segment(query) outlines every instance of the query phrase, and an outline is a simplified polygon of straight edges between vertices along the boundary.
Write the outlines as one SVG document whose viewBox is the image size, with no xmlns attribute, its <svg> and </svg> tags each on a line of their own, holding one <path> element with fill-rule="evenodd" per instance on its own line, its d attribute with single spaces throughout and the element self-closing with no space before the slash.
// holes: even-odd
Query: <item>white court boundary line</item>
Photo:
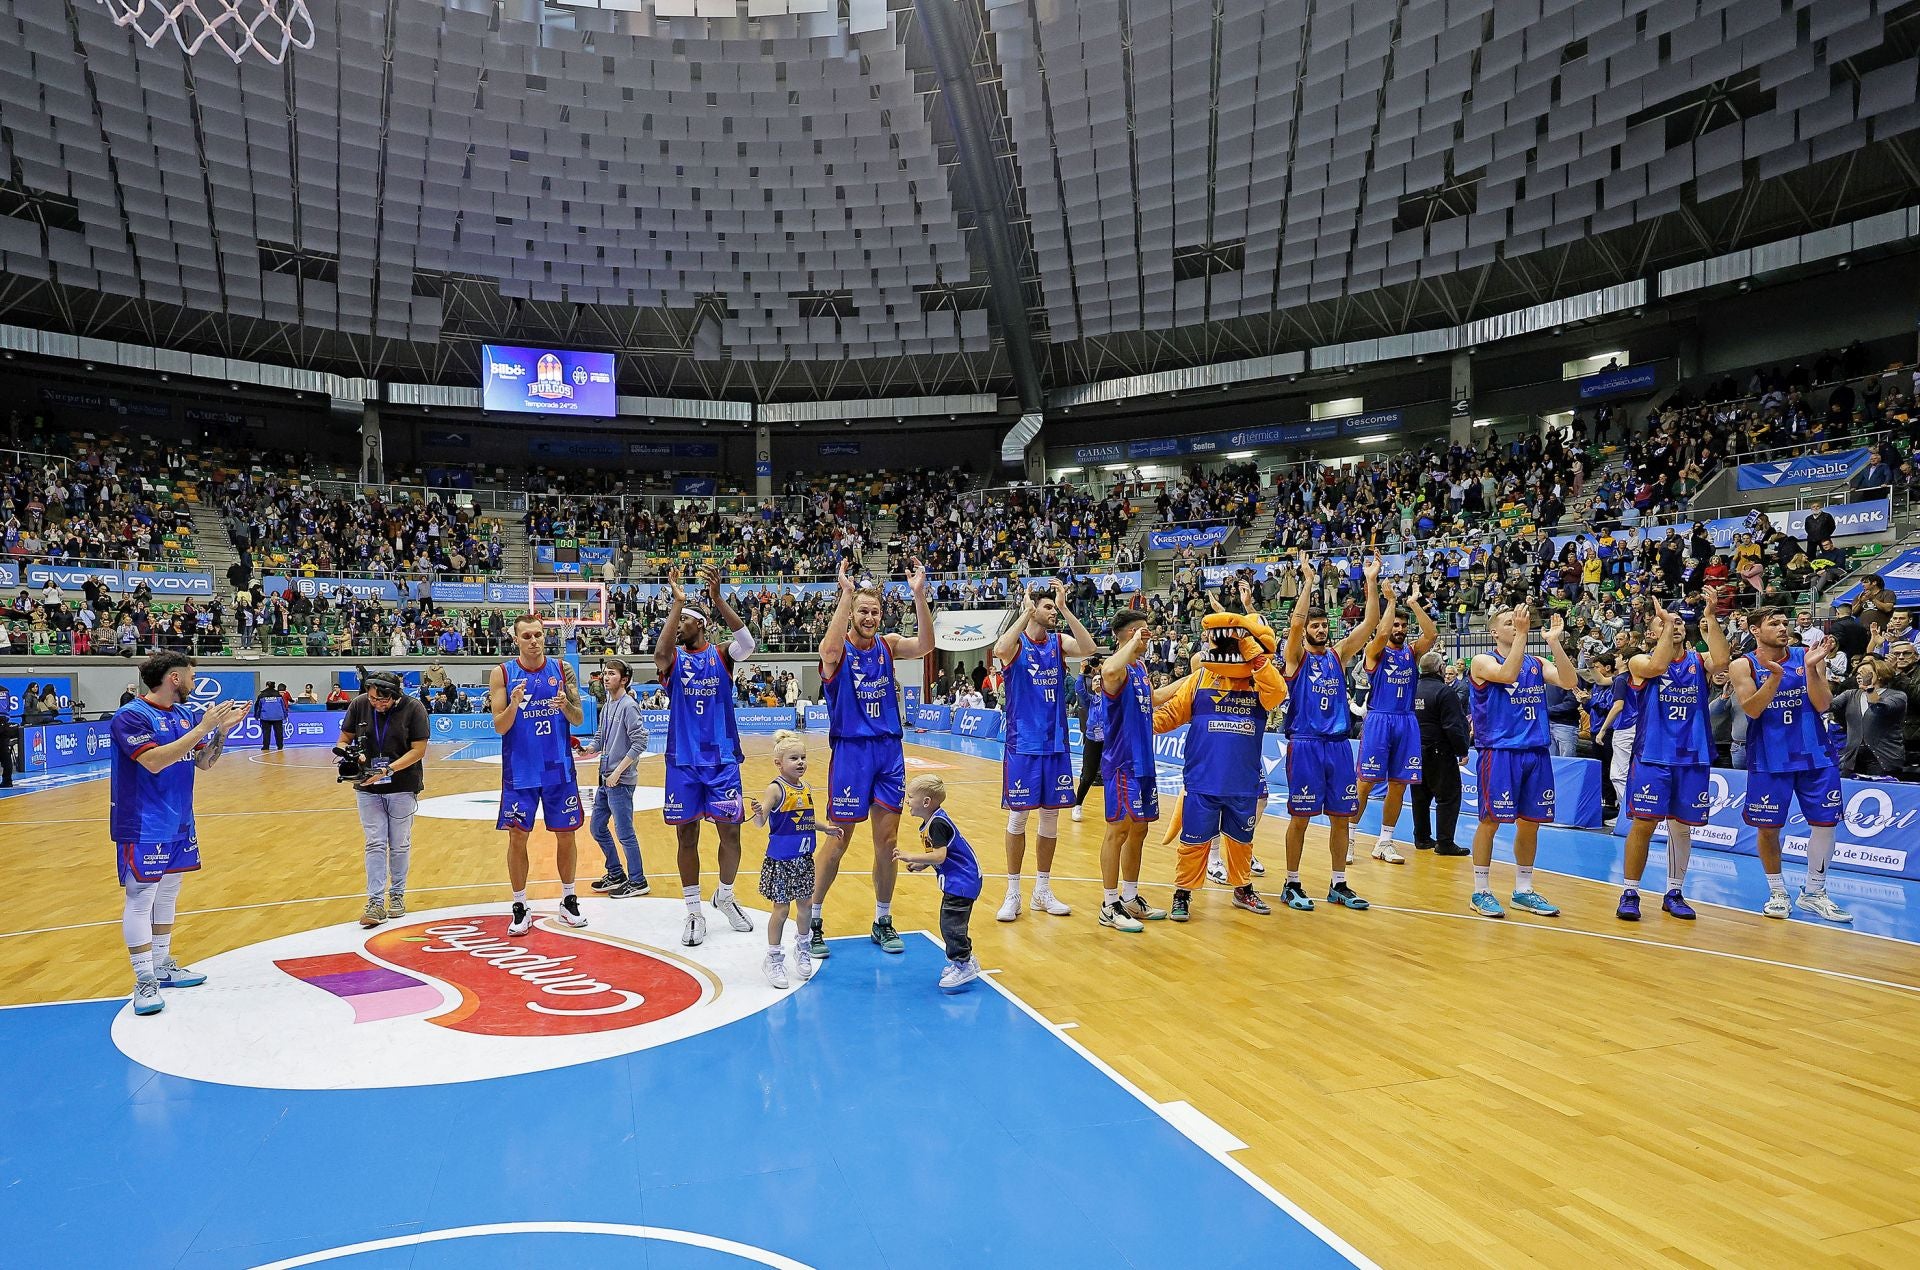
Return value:
<svg viewBox="0 0 1920 1270">
<path fill-rule="evenodd" d="M 1138 1101 L 1194 1145 L 1296 1221 L 1351 1264 L 1364 1270 L 1380 1270 L 1377 1264 L 1221 1148 L 1221 1139 L 1237 1141 L 1230 1132 L 1188 1104 L 1180 1104 L 1183 1110 L 1171 1113 L 1118 1071 L 999 982 L 1001 977 L 988 971 L 980 980 L 1041 1026 L 1072 1051 Z M 1208 1142 L 1195 1131 L 1194 1119 L 1206 1118 L 1220 1137 Z M 916 932 L 944 950 L 943 942 L 925 930 Z"/>
<path fill-rule="evenodd" d="M 422 1232 L 338 1247 L 256 1266 L 253 1270 L 290 1270 L 367 1253 L 452 1240 L 512 1234 L 581 1234 L 611 1236 L 678 1244 L 725 1253 L 776 1270 L 814 1270 L 808 1264 L 746 1244 L 697 1232 L 641 1225 L 563 1221 L 534 1221 L 485 1224 Z"/>
</svg>

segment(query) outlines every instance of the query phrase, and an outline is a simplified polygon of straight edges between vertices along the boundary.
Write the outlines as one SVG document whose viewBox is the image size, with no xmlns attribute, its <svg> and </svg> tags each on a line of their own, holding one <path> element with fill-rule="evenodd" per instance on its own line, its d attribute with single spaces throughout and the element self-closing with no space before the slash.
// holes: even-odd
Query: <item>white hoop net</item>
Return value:
<svg viewBox="0 0 1920 1270">
<path fill-rule="evenodd" d="M 186 54 L 195 55 L 210 41 L 237 64 L 253 53 L 273 65 L 280 65 L 291 50 L 313 48 L 316 32 L 304 0 L 97 0 L 107 7 L 117 26 L 130 27 L 151 48 L 171 34 Z"/>
</svg>

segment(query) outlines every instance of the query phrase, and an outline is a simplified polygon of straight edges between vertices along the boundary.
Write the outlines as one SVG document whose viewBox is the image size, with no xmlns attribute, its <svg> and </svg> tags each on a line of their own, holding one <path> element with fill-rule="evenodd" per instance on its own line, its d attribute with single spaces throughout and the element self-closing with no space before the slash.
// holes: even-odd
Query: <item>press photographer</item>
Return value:
<svg viewBox="0 0 1920 1270">
<path fill-rule="evenodd" d="M 364 834 L 367 902 L 359 923 L 371 928 L 390 918 L 403 916 L 413 820 L 424 781 L 424 767 L 429 735 L 428 711 L 406 693 L 399 675 L 375 671 L 362 679 L 365 691 L 350 702 L 343 718 L 339 743 L 334 752 L 339 761 L 340 780 L 353 780 Z"/>
</svg>

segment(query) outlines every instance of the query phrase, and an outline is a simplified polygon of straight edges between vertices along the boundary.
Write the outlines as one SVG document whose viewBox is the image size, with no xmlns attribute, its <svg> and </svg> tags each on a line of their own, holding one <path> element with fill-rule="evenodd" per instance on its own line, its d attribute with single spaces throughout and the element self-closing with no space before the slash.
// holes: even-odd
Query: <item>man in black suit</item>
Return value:
<svg viewBox="0 0 1920 1270">
<path fill-rule="evenodd" d="M 1444 656 L 1438 652 L 1429 652 L 1421 659 L 1413 706 L 1421 734 L 1423 779 L 1413 787 L 1413 808 L 1416 848 L 1434 850 L 1436 855 L 1454 856 L 1471 854 L 1469 849 L 1454 842 L 1462 792 L 1458 763 L 1468 754 L 1470 735 L 1467 713 L 1458 694 L 1443 678 Z M 1438 826 L 1433 823 L 1432 808 L 1438 804 Z"/>
<path fill-rule="evenodd" d="M 1822 506 L 1812 511 L 1806 516 L 1802 527 L 1809 560 L 1833 550 L 1833 536 L 1836 530 L 1836 523 L 1832 515 Z"/>
<path fill-rule="evenodd" d="M 1846 655 L 1848 668 L 1856 666 L 1859 658 L 1864 655 L 1871 641 L 1867 627 L 1854 616 L 1852 603 L 1842 602 L 1835 606 L 1835 616 L 1824 625 L 1824 632 L 1835 640 L 1839 650 Z"/>
</svg>

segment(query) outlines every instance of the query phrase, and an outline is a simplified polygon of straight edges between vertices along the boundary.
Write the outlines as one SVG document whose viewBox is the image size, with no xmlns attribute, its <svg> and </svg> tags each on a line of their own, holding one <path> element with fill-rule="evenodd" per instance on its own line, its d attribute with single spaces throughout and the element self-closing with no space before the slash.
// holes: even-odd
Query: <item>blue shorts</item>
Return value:
<svg viewBox="0 0 1920 1270">
<path fill-rule="evenodd" d="M 720 824 L 743 823 L 745 812 L 739 764 L 723 764 L 686 766 L 667 764 L 665 768 L 663 817 L 668 825 L 679 825 L 705 819 Z"/>
<path fill-rule="evenodd" d="M 1712 797 L 1709 765 L 1665 765 L 1636 759 L 1630 764 L 1628 780 L 1629 800 L 1628 811 L 1631 818 L 1650 821 L 1667 820 L 1690 826 L 1702 826 L 1708 821 Z"/>
<path fill-rule="evenodd" d="M 1105 816 L 1108 823 L 1123 821 L 1140 822 L 1152 822 L 1159 818 L 1159 808 L 1156 778 L 1144 781 L 1130 770 L 1118 769 L 1102 777 L 1106 811 Z"/>
<path fill-rule="evenodd" d="M 1253 839 L 1256 801 L 1254 796 L 1228 796 L 1188 792 L 1183 796 L 1182 809 L 1181 842 L 1188 845 L 1209 844 L 1215 837 L 1224 837 L 1236 842 L 1251 843 Z"/>
<path fill-rule="evenodd" d="M 895 737 L 837 739 L 831 743 L 828 778 L 829 798 L 828 819 L 839 824 L 864 823 L 873 804 L 897 813 L 905 806 L 905 766 L 901 740 Z"/>
<path fill-rule="evenodd" d="M 1843 803 L 1839 773 L 1835 767 L 1814 770 L 1776 773 L 1753 771 L 1748 772 L 1744 817 L 1748 824 L 1757 827 L 1779 828 L 1784 826 L 1790 800 L 1797 796 L 1802 814 L 1809 826 L 1830 826 L 1839 824 Z"/>
<path fill-rule="evenodd" d="M 117 850 L 119 883 L 123 888 L 133 881 L 152 883 L 159 881 L 165 874 L 195 871 L 202 867 L 196 835 L 164 843 L 120 843 Z"/>
<path fill-rule="evenodd" d="M 1511 823 L 1517 820 L 1551 824 L 1555 818 L 1555 781 L 1550 751 L 1542 748 L 1518 750 L 1481 749 L 1476 769 L 1479 783 L 1477 817 L 1497 823 Z"/>
<path fill-rule="evenodd" d="M 527 789 L 502 788 L 496 829 L 511 829 L 532 830 L 536 809 L 549 831 L 565 831 L 579 828 L 586 820 L 577 779 Z"/>
<path fill-rule="evenodd" d="M 1355 765 L 1350 741 L 1338 738 L 1298 737 L 1287 743 L 1285 768 L 1288 791 L 1288 813 L 1293 816 L 1311 816 L 1323 814 L 1336 818 L 1355 816 L 1358 810 L 1358 796 Z"/>
<path fill-rule="evenodd" d="M 1422 751 L 1418 720 L 1410 713 L 1368 713 L 1363 722 L 1357 771 L 1360 779 L 1372 782 L 1419 782 L 1422 777 Z"/>
<path fill-rule="evenodd" d="M 1065 808 L 1073 805 L 1075 789 L 1069 757 L 1066 753 L 1035 755 L 1008 753 L 1003 757 L 1003 808 L 1015 811 Z"/>
</svg>

